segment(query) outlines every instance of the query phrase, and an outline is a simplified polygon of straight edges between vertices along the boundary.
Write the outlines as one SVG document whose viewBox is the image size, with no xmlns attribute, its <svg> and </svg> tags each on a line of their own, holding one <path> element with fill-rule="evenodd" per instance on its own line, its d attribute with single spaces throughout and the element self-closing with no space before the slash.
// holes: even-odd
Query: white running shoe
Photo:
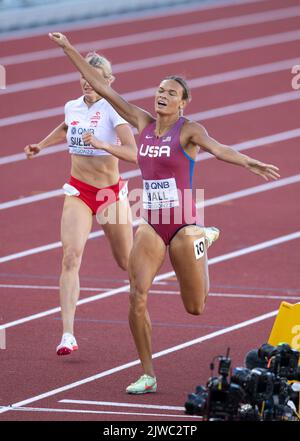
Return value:
<svg viewBox="0 0 300 441">
<path fill-rule="evenodd" d="M 78 346 L 75 337 L 70 333 L 64 333 L 62 337 L 61 342 L 57 347 L 56 350 L 57 355 L 67 355 L 74 351 L 78 349 Z"/>
<path fill-rule="evenodd" d="M 220 234 L 220 230 L 218 228 L 214 227 L 206 227 L 204 228 L 205 232 L 205 236 L 207 241 L 207 249 L 218 239 Z"/>
</svg>

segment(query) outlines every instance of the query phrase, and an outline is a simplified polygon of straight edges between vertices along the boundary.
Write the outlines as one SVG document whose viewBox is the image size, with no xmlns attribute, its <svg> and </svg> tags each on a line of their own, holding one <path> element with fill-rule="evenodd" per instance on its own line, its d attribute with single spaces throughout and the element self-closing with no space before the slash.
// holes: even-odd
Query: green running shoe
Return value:
<svg viewBox="0 0 300 441">
<path fill-rule="evenodd" d="M 134 383 L 130 384 L 126 389 L 127 394 L 139 394 L 152 393 L 157 391 L 157 385 L 156 378 L 148 375 L 144 374 Z"/>
<path fill-rule="evenodd" d="M 220 234 L 220 230 L 218 228 L 214 227 L 205 227 L 204 229 L 207 242 L 207 249 L 218 239 Z"/>
</svg>

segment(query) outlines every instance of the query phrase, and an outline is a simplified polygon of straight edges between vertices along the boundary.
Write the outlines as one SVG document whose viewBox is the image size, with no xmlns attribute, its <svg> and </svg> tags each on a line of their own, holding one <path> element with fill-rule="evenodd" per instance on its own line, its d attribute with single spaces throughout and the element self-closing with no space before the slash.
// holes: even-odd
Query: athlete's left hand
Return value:
<svg viewBox="0 0 300 441">
<path fill-rule="evenodd" d="M 82 136 L 84 143 L 92 146 L 98 149 L 106 150 L 106 149 L 108 146 L 108 144 L 96 138 L 92 133 L 88 132 L 87 132 L 82 135 Z"/>
<path fill-rule="evenodd" d="M 261 176 L 267 181 L 270 179 L 276 180 L 276 179 L 280 178 L 280 174 L 278 173 L 279 169 L 279 168 L 271 164 L 266 164 L 254 159 L 250 158 L 249 159 L 246 167 L 253 173 Z"/>
<path fill-rule="evenodd" d="M 71 45 L 66 36 L 61 33 L 58 32 L 48 33 L 50 39 L 64 49 L 68 47 L 71 47 Z"/>
</svg>

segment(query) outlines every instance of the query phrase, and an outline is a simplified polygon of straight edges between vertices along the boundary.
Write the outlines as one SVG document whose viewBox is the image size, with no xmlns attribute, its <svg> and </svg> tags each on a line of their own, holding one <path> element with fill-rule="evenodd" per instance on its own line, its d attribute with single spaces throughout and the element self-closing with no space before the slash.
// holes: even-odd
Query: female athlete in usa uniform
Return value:
<svg viewBox="0 0 300 441">
<path fill-rule="evenodd" d="M 203 126 L 182 116 L 182 111 L 189 100 L 189 91 L 184 80 L 179 77 L 168 77 L 162 80 L 155 94 L 155 118 L 144 110 L 126 101 L 111 88 L 107 87 L 103 79 L 97 77 L 92 69 L 70 43 L 65 36 L 59 33 L 49 34 L 51 40 L 62 47 L 65 53 L 76 67 L 88 80 L 94 89 L 108 100 L 116 110 L 121 115 L 139 131 L 138 161 L 142 174 L 145 194 L 144 205 L 146 222 L 139 226 L 135 236 L 129 264 L 129 273 L 131 288 L 130 297 L 129 321 L 144 373 L 138 380 L 127 387 L 127 393 L 140 394 L 157 391 L 157 384 L 152 360 L 151 341 L 151 323 L 147 308 L 147 295 L 152 283 L 164 260 L 168 246 L 170 259 L 179 283 L 182 301 L 187 312 L 198 315 L 203 312 L 209 286 L 206 249 L 218 236 L 215 230 L 206 235 L 206 228 L 198 226 L 194 221 L 188 222 L 181 216 L 181 222 L 175 222 L 175 218 L 179 219 L 187 204 L 193 214 L 194 202 L 187 191 L 186 199 L 180 197 L 184 191 L 190 189 L 193 170 L 193 166 L 199 147 L 209 152 L 220 160 L 241 166 L 267 180 L 279 178 L 278 168 L 270 164 L 265 164 L 238 152 L 228 146 L 222 144 L 210 137 Z M 170 222 L 162 222 L 166 209 L 169 216 Z M 152 214 L 156 214 L 156 223 L 153 218 Z"/>
<path fill-rule="evenodd" d="M 69 182 L 64 185 L 65 199 L 61 223 L 61 238 L 63 246 L 62 270 L 60 280 L 60 298 L 63 328 L 63 335 L 61 341 L 56 350 L 58 355 L 67 355 L 78 348 L 74 333 L 74 321 L 76 306 L 80 291 L 79 280 L 79 270 L 83 253 L 88 236 L 91 230 L 93 215 L 97 215 L 97 220 L 101 225 L 110 244 L 116 262 L 123 270 L 127 270 L 129 255 L 132 245 L 132 233 L 131 214 L 127 196 L 127 183 L 120 178 L 117 157 L 131 161 L 136 163 L 136 145 L 131 129 L 128 124 L 114 109 L 106 100 L 93 89 L 85 78 L 81 77 L 80 82 L 83 94 L 80 98 L 68 102 L 65 106 L 65 120 L 44 139 L 39 144 L 32 144 L 25 147 L 25 153 L 29 159 L 37 154 L 44 148 L 67 139 L 71 160 L 71 176 Z M 96 75 L 103 79 L 108 88 L 114 79 L 109 61 L 95 53 L 87 54 L 86 60 Z M 95 148 L 86 141 L 86 136 L 90 132 L 101 145 L 101 150 Z"/>
</svg>

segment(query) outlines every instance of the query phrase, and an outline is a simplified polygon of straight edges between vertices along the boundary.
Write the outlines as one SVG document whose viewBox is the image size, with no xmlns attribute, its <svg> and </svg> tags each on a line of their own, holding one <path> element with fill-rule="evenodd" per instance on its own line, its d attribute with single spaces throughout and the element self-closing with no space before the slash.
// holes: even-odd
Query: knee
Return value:
<svg viewBox="0 0 300 441">
<path fill-rule="evenodd" d="M 138 284 L 135 283 L 131 281 L 130 288 L 129 302 L 130 304 L 130 313 L 135 315 L 139 315 L 144 314 L 146 310 L 147 300 L 147 290 Z"/>
<path fill-rule="evenodd" d="M 202 315 L 205 309 L 206 300 L 208 295 L 208 292 L 204 292 L 200 294 L 198 299 L 192 302 L 185 304 L 185 308 L 188 313 L 197 316 Z"/>
<path fill-rule="evenodd" d="M 128 269 L 129 257 L 124 255 L 120 256 L 117 256 L 116 259 L 118 265 L 122 270 L 127 271 Z"/>
<path fill-rule="evenodd" d="M 74 270 L 75 269 L 79 269 L 79 268 L 81 261 L 81 253 L 74 249 L 66 249 L 68 250 L 64 250 L 62 265 L 63 270 L 68 271 Z"/>
<path fill-rule="evenodd" d="M 189 314 L 198 316 L 202 314 L 204 311 L 205 307 L 205 303 L 203 302 L 199 304 L 195 304 L 187 305 L 185 307 L 186 310 Z"/>
</svg>

